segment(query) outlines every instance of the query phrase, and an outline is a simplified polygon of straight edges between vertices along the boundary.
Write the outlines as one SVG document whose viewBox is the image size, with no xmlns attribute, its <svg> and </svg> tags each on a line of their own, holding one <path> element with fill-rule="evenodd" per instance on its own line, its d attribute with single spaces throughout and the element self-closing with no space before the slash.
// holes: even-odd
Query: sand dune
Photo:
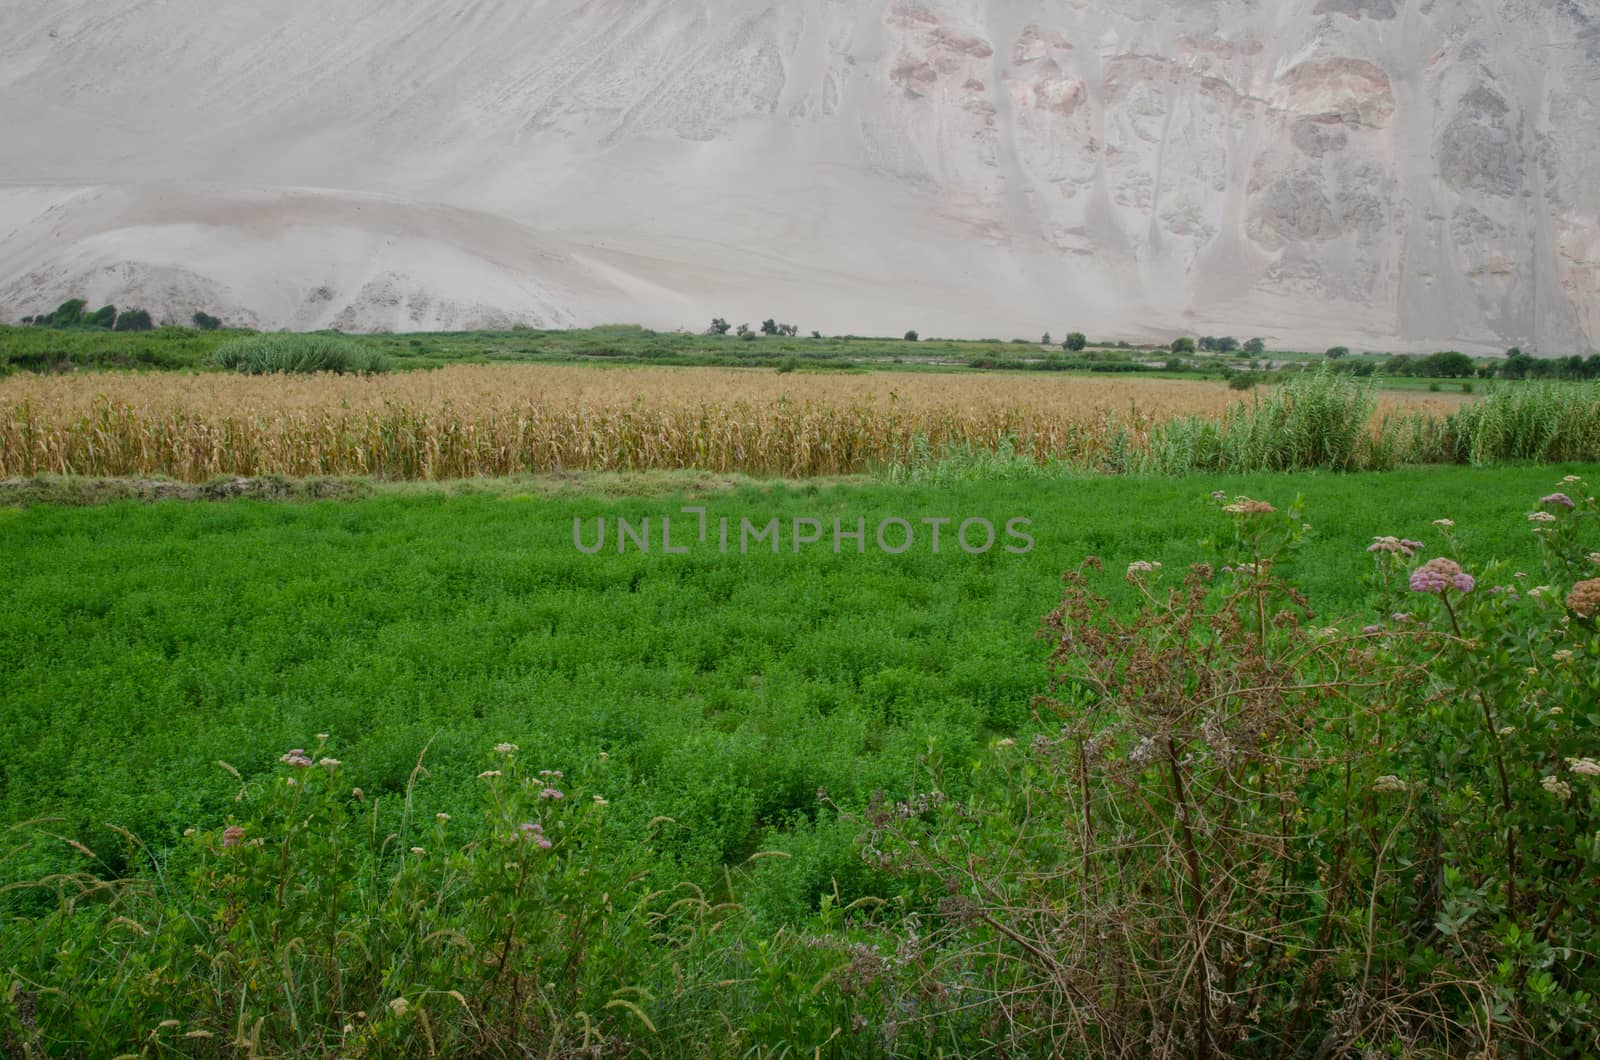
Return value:
<svg viewBox="0 0 1600 1060">
<path fill-rule="evenodd" d="M 1565 0 L 1219 0 L 1004 0 L 461 0 L 273 0 L 7 0 L 0 24 L 0 314 L 20 317 L 77 294 L 183 319 L 200 307 L 255 326 L 417 329 L 635 321 L 664 328 L 775 316 L 823 331 L 1009 337 L 1075 329 L 1110 337 L 1256 333 L 1283 344 L 1389 349 L 1536 347 L 1547 354 L 1590 350 L 1600 334 L 1600 18 Z"/>
</svg>

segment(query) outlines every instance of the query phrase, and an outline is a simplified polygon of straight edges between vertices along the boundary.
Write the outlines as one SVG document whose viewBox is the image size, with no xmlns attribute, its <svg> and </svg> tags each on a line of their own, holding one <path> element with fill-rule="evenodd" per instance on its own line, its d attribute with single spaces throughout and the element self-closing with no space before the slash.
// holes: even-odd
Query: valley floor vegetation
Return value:
<svg viewBox="0 0 1600 1060">
<path fill-rule="evenodd" d="M 419 489 L 348 501 L 0 508 L 0 917 L 0 1049 L 17 1056 L 1072 1056 L 1591 1055 L 1596 1044 L 1600 881 L 1600 466 L 1186 478 L 1007 478 L 958 460 L 949 472 L 862 485 L 749 484 L 724 492 L 638 497 Z M 1039 547 L 1026 554 L 578 554 L 570 538 L 574 518 L 675 514 L 684 503 L 739 517 L 1030 516 Z"/>
<path fill-rule="evenodd" d="M 1514 346 L 1502 356 L 1471 357 L 1455 351 L 1399 355 L 1334 346 L 1324 352 L 1269 349 L 1260 338 L 1181 337 L 1165 344 L 1093 341 L 1075 331 L 1064 338 L 956 340 L 923 337 L 914 329 L 895 337 L 825 335 L 767 319 L 758 330 L 745 323 L 736 330 L 720 317 L 706 332 L 658 331 L 628 324 L 552 331 L 520 326 L 508 331 L 347 334 L 334 331 L 261 333 L 232 327 L 204 312 L 194 314 L 192 328 L 169 323 L 153 329 L 147 313 L 104 308 L 90 314 L 78 299 L 22 328 L 0 324 L 0 377 L 14 370 L 51 373 L 105 369 L 212 370 L 236 367 L 230 356 L 217 357 L 222 347 L 269 340 L 278 354 L 256 363 L 276 372 L 319 371 L 319 357 L 290 351 L 341 344 L 349 358 L 404 371 L 456 364 L 531 363 L 591 363 L 769 368 L 785 374 L 799 370 L 846 371 L 1137 374 L 1226 379 L 1235 389 L 1247 389 L 1320 364 L 1355 377 L 1383 379 L 1384 385 L 1472 391 L 1475 379 L 1600 380 L 1600 355 L 1533 356 Z"/>
</svg>

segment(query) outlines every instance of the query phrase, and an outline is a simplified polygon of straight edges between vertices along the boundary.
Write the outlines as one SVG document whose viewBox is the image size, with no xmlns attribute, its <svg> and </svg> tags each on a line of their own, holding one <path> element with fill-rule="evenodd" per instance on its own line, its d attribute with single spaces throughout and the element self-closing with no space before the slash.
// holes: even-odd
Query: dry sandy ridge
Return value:
<svg viewBox="0 0 1600 1060">
<path fill-rule="evenodd" d="M 265 328 L 417 329 L 636 322 L 663 328 L 774 317 L 825 331 L 1007 338 L 1069 329 L 1133 339 L 1188 333 L 1260 335 L 1287 346 L 1481 351 L 1518 343 L 1550 354 L 1589 350 L 1600 340 L 1600 14 L 1585 0 L 790 0 L 275 0 L 7 0 L 0 16 L 0 313 L 20 317 L 77 294 L 183 319 L 200 308 Z"/>
</svg>

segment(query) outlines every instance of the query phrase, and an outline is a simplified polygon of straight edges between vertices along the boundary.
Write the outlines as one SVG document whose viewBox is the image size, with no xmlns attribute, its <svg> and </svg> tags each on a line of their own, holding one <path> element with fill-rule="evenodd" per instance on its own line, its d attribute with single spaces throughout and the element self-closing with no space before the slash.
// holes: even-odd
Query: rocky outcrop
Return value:
<svg viewBox="0 0 1600 1060">
<path fill-rule="evenodd" d="M 399 328 L 638 321 L 660 327 L 775 315 L 831 331 L 984 335 L 1076 329 L 1114 338 L 1245 332 L 1307 347 L 1591 350 L 1600 337 L 1600 22 L 1567 0 L 1217 0 L 1021 0 L 700 0 L 485 0 L 465 7 L 412 0 L 284 1 L 267 10 L 235 0 L 12 0 L 0 12 L 0 312 L 35 313 L 74 293 L 97 301 L 142 302 L 179 319 L 200 307 L 261 326 Z"/>
</svg>

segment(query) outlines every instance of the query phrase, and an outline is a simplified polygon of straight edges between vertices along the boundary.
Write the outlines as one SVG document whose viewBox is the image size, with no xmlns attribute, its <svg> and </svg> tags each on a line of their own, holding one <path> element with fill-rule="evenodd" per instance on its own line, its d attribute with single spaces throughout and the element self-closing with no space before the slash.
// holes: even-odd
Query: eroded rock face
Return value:
<svg viewBox="0 0 1600 1060">
<path fill-rule="evenodd" d="M 1580 5 L 1513 0 L 1073 0 L 795 0 L 771 5 L 742 0 L 588 0 L 573 4 L 486 0 L 464 9 L 420 0 L 283 1 L 267 11 L 240 0 L 9 0 L 0 22 L 0 313 L 31 314 L 74 294 L 186 318 L 197 307 L 265 326 L 403 327 L 636 320 L 661 327 L 776 314 L 828 330 L 986 334 L 1071 329 L 1128 338 L 1192 332 L 1255 334 L 1310 347 L 1590 350 L 1600 336 L 1600 20 Z"/>
<path fill-rule="evenodd" d="M 1314 14 L 1337 14 L 1359 19 L 1368 18 L 1379 20 L 1391 20 L 1397 17 L 1397 13 L 1395 0 L 1319 0 L 1313 11 Z"/>
</svg>

